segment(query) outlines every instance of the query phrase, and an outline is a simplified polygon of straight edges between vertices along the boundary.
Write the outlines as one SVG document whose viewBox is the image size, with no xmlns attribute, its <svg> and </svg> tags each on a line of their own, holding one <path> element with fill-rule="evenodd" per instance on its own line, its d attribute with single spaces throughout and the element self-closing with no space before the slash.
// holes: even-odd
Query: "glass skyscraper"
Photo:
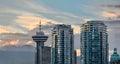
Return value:
<svg viewBox="0 0 120 64">
<path fill-rule="evenodd" d="M 72 30 L 71 25 L 58 24 L 57 26 L 56 24 L 52 31 L 52 64 L 74 64 L 74 45 L 73 36 L 74 38 L 73 33 L 73 28 Z"/>
<path fill-rule="evenodd" d="M 80 47 L 81 51 L 80 64 L 108 64 L 108 41 L 107 26 L 101 21 L 89 21 L 85 23 L 81 26 L 81 30 L 80 37 L 81 41 L 80 44 L 81 42 Z"/>
</svg>

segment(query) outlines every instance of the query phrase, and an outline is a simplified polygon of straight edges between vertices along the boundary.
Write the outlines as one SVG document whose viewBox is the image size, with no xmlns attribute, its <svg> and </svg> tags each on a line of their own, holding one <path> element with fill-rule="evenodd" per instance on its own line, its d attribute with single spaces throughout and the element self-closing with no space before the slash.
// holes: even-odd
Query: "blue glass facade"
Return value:
<svg viewBox="0 0 120 64">
<path fill-rule="evenodd" d="M 74 60 L 73 62 L 74 58 L 74 50 L 73 35 L 73 30 L 70 25 L 66 25 L 62 24 L 63 25 L 56 25 L 52 31 L 52 64 L 74 64 Z"/>
<path fill-rule="evenodd" d="M 101 21 L 88 21 L 88 22 L 82 25 L 81 27 L 81 31 L 80 38 L 81 42 L 80 46 L 81 52 L 80 64 L 108 64 L 108 42 L 107 38 L 108 40 L 107 36 L 108 37 L 107 33 L 106 29 L 107 31 L 106 25 Z"/>
</svg>

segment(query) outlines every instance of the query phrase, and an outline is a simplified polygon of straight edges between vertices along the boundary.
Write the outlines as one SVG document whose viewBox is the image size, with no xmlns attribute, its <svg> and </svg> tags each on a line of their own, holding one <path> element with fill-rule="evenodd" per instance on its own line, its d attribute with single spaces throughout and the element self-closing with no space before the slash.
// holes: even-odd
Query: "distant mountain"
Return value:
<svg viewBox="0 0 120 64">
<path fill-rule="evenodd" d="M 7 45 L 9 46 L 0 47 L 0 50 L 7 51 L 29 51 L 33 52 L 35 49 L 35 47 L 31 45 L 18 45 L 20 46 L 14 45 Z"/>
<path fill-rule="evenodd" d="M 24 45 L 22 46 L 7 46 L 0 48 L 0 64 L 34 64 L 35 61 L 34 60 L 35 56 L 34 58 L 35 55 L 34 48 L 36 48 L 30 45 Z"/>
</svg>

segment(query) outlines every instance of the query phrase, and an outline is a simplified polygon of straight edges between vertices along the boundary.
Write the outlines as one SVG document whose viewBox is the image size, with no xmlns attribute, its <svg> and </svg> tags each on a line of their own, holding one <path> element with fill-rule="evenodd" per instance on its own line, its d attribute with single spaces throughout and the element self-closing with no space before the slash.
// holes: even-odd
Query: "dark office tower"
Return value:
<svg viewBox="0 0 120 64">
<path fill-rule="evenodd" d="M 42 55 L 43 51 L 42 53 L 43 49 L 44 43 L 48 38 L 49 37 L 43 34 L 45 33 L 41 31 L 41 22 L 39 26 L 39 30 L 40 31 L 36 32 L 36 35 L 32 36 L 33 39 L 36 43 L 36 56 L 35 60 L 36 58 L 35 64 L 43 64 L 42 59 L 43 53 Z"/>
<path fill-rule="evenodd" d="M 74 44 L 73 37 L 74 39 L 73 34 L 73 28 L 72 30 L 71 25 L 67 25 L 62 24 L 58 25 L 57 25 L 53 28 L 52 33 L 52 64 L 74 64 Z"/>
<path fill-rule="evenodd" d="M 51 64 L 51 47 L 45 46 L 43 46 L 43 48 L 42 53 L 43 51 L 42 56 L 42 64 Z"/>
<path fill-rule="evenodd" d="M 80 45 L 81 53 L 80 63 L 83 64 L 108 64 L 108 41 L 107 26 L 101 21 L 89 21 L 85 23 L 81 26 L 81 31 L 80 36 L 81 40 L 80 44 L 81 43 Z"/>
</svg>

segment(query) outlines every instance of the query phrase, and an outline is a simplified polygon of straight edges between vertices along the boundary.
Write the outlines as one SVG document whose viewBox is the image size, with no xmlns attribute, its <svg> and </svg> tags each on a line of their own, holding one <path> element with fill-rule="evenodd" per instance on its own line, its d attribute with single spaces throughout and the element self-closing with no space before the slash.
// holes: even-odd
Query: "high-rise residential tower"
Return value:
<svg viewBox="0 0 120 64">
<path fill-rule="evenodd" d="M 35 64 L 43 64 L 43 58 L 42 60 L 43 55 L 42 52 L 43 54 L 43 49 L 44 43 L 48 38 L 49 37 L 43 34 L 45 33 L 41 31 L 41 23 L 40 21 L 39 30 L 40 31 L 36 32 L 36 35 L 32 36 L 33 39 L 36 43 L 36 55 L 35 60 L 36 58 Z"/>
<path fill-rule="evenodd" d="M 101 21 L 89 21 L 85 23 L 81 26 L 81 31 L 80 35 L 81 43 L 80 41 L 81 45 L 80 43 L 81 54 L 80 63 L 83 64 L 108 64 L 108 55 L 109 57 L 108 52 L 108 41 L 107 26 Z"/>
<path fill-rule="evenodd" d="M 52 33 L 52 64 L 74 64 L 74 44 L 73 37 L 74 39 L 73 32 L 73 28 L 72 30 L 71 25 L 68 25 L 61 24 L 57 25 L 53 28 Z"/>
</svg>

